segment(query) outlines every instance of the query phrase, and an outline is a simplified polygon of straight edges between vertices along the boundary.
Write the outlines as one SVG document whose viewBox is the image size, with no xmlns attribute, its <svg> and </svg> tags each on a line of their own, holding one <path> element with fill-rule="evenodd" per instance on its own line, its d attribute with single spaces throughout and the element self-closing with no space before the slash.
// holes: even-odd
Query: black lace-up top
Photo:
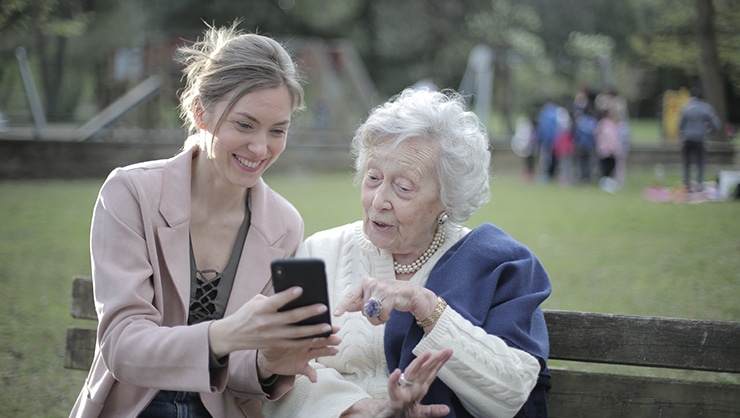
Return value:
<svg viewBox="0 0 740 418">
<path fill-rule="evenodd" d="M 223 317 L 228 300 L 230 295 L 239 261 L 250 224 L 251 216 L 251 206 L 250 191 L 248 191 L 247 198 L 245 216 L 239 231 L 230 257 L 222 273 L 212 269 L 199 270 L 196 265 L 191 242 L 190 248 L 191 286 L 188 324 L 193 324 L 209 320 L 219 319 Z"/>
</svg>

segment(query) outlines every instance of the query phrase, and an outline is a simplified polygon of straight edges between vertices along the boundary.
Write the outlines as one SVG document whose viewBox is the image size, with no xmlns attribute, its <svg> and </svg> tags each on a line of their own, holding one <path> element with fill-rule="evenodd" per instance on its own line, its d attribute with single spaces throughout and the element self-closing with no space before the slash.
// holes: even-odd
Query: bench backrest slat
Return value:
<svg viewBox="0 0 740 418">
<path fill-rule="evenodd" d="M 704 382 L 695 382 L 639 376 L 620 375 L 562 370 L 552 370 L 553 387 L 548 394 L 548 417 L 553 418 L 592 417 L 607 418 L 640 417 L 684 417 L 688 418 L 701 417 L 740 417 L 740 385 Z"/>
<path fill-rule="evenodd" d="M 76 276 L 73 278 L 72 295 L 72 299 L 70 311 L 72 318 L 87 319 L 97 320 L 97 315 L 94 304 L 93 288 L 91 278 L 82 276 Z"/>
<path fill-rule="evenodd" d="M 545 314 L 551 345 L 550 359 L 617 364 L 737 373 L 740 373 L 740 323 L 717 321 L 686 320 L 682 319 L 546 310 Z"/>
<path fill-rule="evenodd" d="M 740 373 L 740 323 L 734 322 L 696 320 L 551 310 L 544 310 L 551 342 L 550 359 L 654 367 L 663 367 L 681 369 Z M 75 318 L 97 320 L 94 304 L 91 277 L 74 276 L 71 315 Z"/>
<path fill-rule="evenodd" d="M 66 345 L 64 363 L 64 367 L 68 369 L 79 370 L 89 370 L 91 366 L 94 356 L 96 341 L 96 329 L 69 327 L 67 330 Z"/>
</svg>

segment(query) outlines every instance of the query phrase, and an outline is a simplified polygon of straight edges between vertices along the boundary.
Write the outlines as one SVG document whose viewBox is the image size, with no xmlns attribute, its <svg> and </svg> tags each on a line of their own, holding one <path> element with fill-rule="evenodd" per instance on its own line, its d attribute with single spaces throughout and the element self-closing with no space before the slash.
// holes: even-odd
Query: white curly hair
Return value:
<svg viewBox="0 0 740 418">
<path fill-rule="evenodd" d="M 462 226 L 476 211 L 490 200 L 490 170 L 491 158 L 490 145 L 486 129 L 477 116 L 467 108 L 464 98 L 458 93 L 451 90 L 438 91 L 406 89 L 385 103 L 373 109 L 366 120 L 357 130 L 352 141 L 352 153 L 355 159 L 356 182 L 360 182 L 365 174 L 367 162 L 371 151 L 380 144 L 387 145 L 390 138 L 392 147 L 411 139 L 426 141 L 440 151 L 435 167 L 440 188 L 440 199 L 452 223 Z"/>
</svg>

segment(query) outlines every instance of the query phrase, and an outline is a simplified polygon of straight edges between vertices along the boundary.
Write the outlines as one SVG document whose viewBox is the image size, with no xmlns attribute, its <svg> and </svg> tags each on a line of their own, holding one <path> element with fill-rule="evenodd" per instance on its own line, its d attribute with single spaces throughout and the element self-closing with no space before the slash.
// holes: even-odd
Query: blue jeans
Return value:
<svg viewBox="0 0 740 418">
<path fill-rule="evenodd" d="M 164 390 L 159 392 L 147 407 L 139 416 L 141 418 L 211 418 L 210 414 L 202 403 L 199 393 L 193 392 L 167 391 Z"/>
</svg>

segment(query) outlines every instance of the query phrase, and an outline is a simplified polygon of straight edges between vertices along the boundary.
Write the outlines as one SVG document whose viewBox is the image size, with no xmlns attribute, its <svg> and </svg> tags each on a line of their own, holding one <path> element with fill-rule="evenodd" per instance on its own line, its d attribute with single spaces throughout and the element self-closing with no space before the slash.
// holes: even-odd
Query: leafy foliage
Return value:
<svg viewBox="0 0 740 418">
<path fill-rule="evenodd" d="M 694 76 L 699 75 L 701 55 L 696 38 L 696 13 L 693 0 L 634 0 L 638 5 L 640 28 L 630 39 L 630 46 L 648 64 L 655 67 L 673 68 Z M 715 32 L 720 60 L 727 76 L 732 82 L 736 90 L 740 91 L 740 57 L 737 52 L 740 39 L 737 28 L 740 23 L 740 4 L 737 0 L 713 1 L 715 9 Z"/>
<path fill-rule="evenodd" d="M 530 105 L 540 88 L 568 97 L 577 85 L 586 83 L 597 89 L 611 81 L 633 102 L 660 95 L 662 89 L 680 86 L 654 82 L 658 71 L 669 70 L 694 77 L 699 71 L 699 53 L 694 30 L 695 11 L 692 0 L 629 0 L 621 3 L 608 0 L 414 0 L 399 2 L 395 0 L 254 0 L 249 2 L 180 0 L 110 2 L 101 0 L 0 0 L 0 57 L 0 87 L 17 81 L 11 73 L 15 65 L 12 52 L 19 45 L 27 46 L 51 119 L 71 119 L 80 100 L 92 100 L 99 109 L 129 85 L 111 85 L 110 69 L 114 53 L 121 48 L 141 48 L 200 36 L 204 22 L 221 26 L 240 19 L 243 30 L 256 31 L 287 40 L 303 39 L 348 40 L 356 47 L 380 93 L 386 98 L 420 79 L 434 75 L 442 86 L 457 88 L 465 70 L 469 51 L 478 43 L 486 43 L 499 52 L 498 85 L 511 85 L 499 100 L 513 103 L 521 109 Z M 724 74 L 740 92 L 740 54 L 735 53 L 740 42 L 740 9 L 738 0 L 714 0 L 716 41 Z M 12 91 L 5 86 L 0 92 L 0 103 L 5 103 Z M 615 72 L 613 81 L 605 77 L 606 70 Z"/>
</svg>

